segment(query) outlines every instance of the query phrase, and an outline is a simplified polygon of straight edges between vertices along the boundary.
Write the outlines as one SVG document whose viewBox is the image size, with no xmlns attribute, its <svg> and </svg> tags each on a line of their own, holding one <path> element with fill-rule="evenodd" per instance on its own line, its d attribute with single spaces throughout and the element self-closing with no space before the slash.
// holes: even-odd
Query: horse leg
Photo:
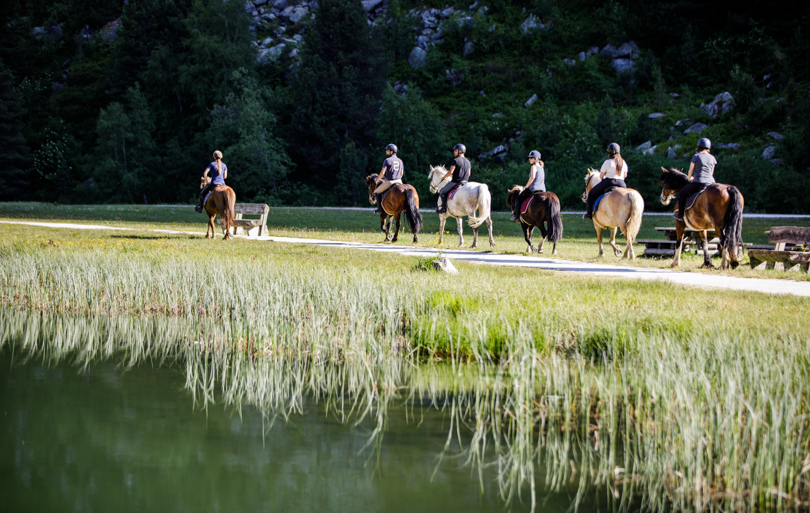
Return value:
<svg viewBox="0 0 810 513">
<path fill-rule="evenodd" d="M 685 224 L 681 221 L 676 221 L 676 242 L 675 253 L 672 265 L 670 266 L 673 268 L 679 267 L 680 263 L 680 259 L 683 246 L 684 233 L 685 229 Z"/>
<path fill-rule="evenodd" d="M 457 218 L 456 217 L 457 223 L 457 228 L 459 236 L 459 242 L 458 247 L 462 247 L 464 244 L 463 236 L 462 219 L 461 217 Z"/>
<path fill-rule="evenodd" d="M 386 228 L 387 214 L 383 213 L 381 214 L 380 215 L 380 224 L 381 230 L 385 235 L 386 233 L 386 241 L 387 239 L 387 233 Z"/>
<path fill-rule="evenodd" d="M 541 239 L 538 245 L 537 249 L 537 253 L 542 253 L 544 244 L 548 235 L 548 232 L 545 226 L 545 222 L 541 222 L 538 227 L 539 227 L 541 235 Z"/>
<path fill-rule="evenodd" d="M 729 252 L 726 248 L 722 248 L 722 258 L 720 266 L 721 271 L 729 268 L 729 264 L 730 258 Z"/>
<path fill-rule="evenodd" d="M 536 248 L 532 244 L 532 235 L 535 228 L 525 223 L 521 220 L 521 226 L 524 233 L 524 237 L 527 244 L 526 252 L 531 253 L 536 251 Z"/>
<path fill-rule="evenodd" d="M 395 216 L 394 216 L 396 223 L 395 232 L 393 238 L 390 242 L 397 242 L 398 238 L 398 233 L 401 227 L 400 218 L 401 213 L 399 213 Z"/>
<path fill-rule="evenodd" d="M 208 226 L 206 234 L 206 238 L 214 239 L 215 237 L 215 231 L 214 220 L 216 216 L 216 214 L 213 215 L 213 216 L 209 214 L 209 219 Z M 210 238 L 209 236 L 210 233 Z"/>
<path fill-rule="evenodd" d="M 494 242 L 492 231 L 492 223 L 491 216 L 487 218 L 486 223 L 488 227 L 489 242 L 491 249 L 493 249 L 497 246 Z"/>
<path fill-rule="evenodd" d="M 474 227 L 476 228 L 473 228 L 473 234 L 474 238 L 473 243 L 471 246 L 471 249 L 475 249 L 477 248 L 478 236 L 478 227 Z"/>
<path fill-rule="evenodd" d="M 701 247 L 703 251 L 704 255 L 704 262 L 701 268 L 708 269 L 712 269 L 713 267 L 709 253 L 708 248 L 708 239 L 706 230 L 699 231 Z"/>
<path fill-rule="evenodd" d="M 610 229 L 610 238 L 609 243 L 613 250 L 616 257 L 622 256 L 622 251 L 617 245 L 615 240 L 617 232 L 617 227 L 615 227 Z"/>
<path fill-rule="evenodd" d="M 443 242 L 443 235 L 446 222 L 447 216 L 446 214 L 440 214 L 440 227 L 438 245 L 441 245 Z"/>
</svg>

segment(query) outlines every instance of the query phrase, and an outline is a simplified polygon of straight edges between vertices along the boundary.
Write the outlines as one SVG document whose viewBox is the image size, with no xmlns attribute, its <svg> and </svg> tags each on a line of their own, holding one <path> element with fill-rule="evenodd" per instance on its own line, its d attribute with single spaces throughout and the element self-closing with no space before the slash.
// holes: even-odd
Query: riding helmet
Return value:
<svg viewBox="0 0 810 513">
<path fill-rule="evenodd" d="M 453 149 L 456 150 L 458 150 L 463 153 L 466 153 L 466 146 L 462 144 L 458 143 L 460 144 L 456 144 Z"/>
<path fill-rule="evenodd" d="M 528 158 L 534 158 L 538 160 L 542 159 L 541 158 L 541 153 L 535 150 L 533 150 L 529 153 Z"/>
<path fill-rule="evenodd" d="M 701 138 L 698 142 L 698 149 L 711 149 L 711 141 L 707 138 Z"/>
<path fill-rule="evenodd" d="M 393 153 L 397 153 L 398 150 L 396 145 L 392 144 L 388 144 L 385 148 L 387 150 L 389 150 L 393 152 Z"/>
<path fill-rule="evenodd" d="M 607 151 L 607 153 L 611 155 L 618 154 L 620 154 L 620 146 L 616 143 L 612 143 L 608 146 Z"/>
</svg>

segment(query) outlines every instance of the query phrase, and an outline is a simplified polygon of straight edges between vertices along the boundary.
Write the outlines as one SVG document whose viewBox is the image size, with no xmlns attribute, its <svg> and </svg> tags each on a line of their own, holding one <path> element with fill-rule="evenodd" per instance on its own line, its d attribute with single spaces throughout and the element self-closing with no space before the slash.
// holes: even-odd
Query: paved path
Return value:
<svg viewBox="0 0 810 513">
<path fill-rule="evenodd" d="M 810 297 L 810 281 L 799 282 L 785 279 L 770 279 L 731 277 L 705 273 L 683 272 L 660 269 L 589 263 L 533 256 L 511 255 L 461 250 L 441 250 L 442 255 L 454 260 L 493 265 L 533 268 L 631 279 L 656 280 L 697 287 L 739 290 Z M 300 238 L 264 236 L 260 237 L 245 238 L 251 240 L 315 245 L 329 247 L 357 249 L 423 257 L 437 256 L 437 249 L 384 244 L 362 243 Z M 145 231 L 126 228 L 87 224 L 5 221 L 0 223 L 68 229 L 132 231 Z M 147 231 L 160 233 L 202 235 L 202 232 L 151 229 Z"/>
</svg>

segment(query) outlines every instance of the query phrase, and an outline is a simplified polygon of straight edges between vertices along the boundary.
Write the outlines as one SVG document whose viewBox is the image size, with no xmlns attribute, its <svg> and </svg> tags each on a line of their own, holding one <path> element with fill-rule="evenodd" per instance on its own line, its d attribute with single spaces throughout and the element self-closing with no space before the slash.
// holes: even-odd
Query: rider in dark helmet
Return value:
<svg viewBox="0 0 810 513">
<path fill-rule="evenodd" d="M 375 213 L 383 214 L 382 199 L 383 193 L 396 184 L 402 184 L 402 179 L 404 172 L 404 165 L 401 159 L 396 156 L 398 150 L 396 145 L 392 144 L 388 144 L 385 148 L 386 158 L 377 179 L 377 187 L 374 192 L 376 199 L 376 208 Z"/>
<path fill-rule="evenodd" d="M 711 142 L 708 138 L 701 138 L 698 142 L 698 148 L 691 160 L 688 175 L 690 182 L 679 191 L 678 196 L 678 212 L 673 214 L 676 220 L 683 222 L 687 198 L 694 193 L 699 192 L 715 181 L 713 177 L 713 172 L 717 162 L 714 156 L 710 154 Z"/>
<path fill-rule="evenodd" d="M 546 191 L 544 180 L 545 175 L 544 170 L 544 163 L 541 159 L 541 155 L 538 151 L 534 150 L 527 155 L 531 166 L 530 171 L 530 176 L 526 186 L 520 194 L 514 200 L 511 222 L 517 222 L 520 217 L 520 209 L 523 201 L 531 196 L 536 192 L 541 191 Z"/>
<path fill-rule="evenodd" d="M 611 190 L 619 187 L 623 188 L 627 188 L 624 179 L 627 175 L 628 167 L 622 158 L 620 152 L 620 146 L 616 143 L 612 143 L 607 147 L 608 158 L 603 164 L 600 170 L 600 177 L 601 181 L 590 190 L 587 200 L 587 212 L 583 215 L 583 219 L 592 219 L 594 205 L 599 196 Z"/>
<path fill-rule="evenodd" d="M 462 144 L 456 144 L 453 149 L 454 158 L 447 174 L 440 181 L 452 176 L 451 182 L 440 191 L 440 205 L 436 212 L 439 213 L 445 213 L 447 209 L 447 196 L 454 188 L 465 185 L 470 178 L 471 168 L 470 161 L 464 155 L 466 152 L 466 147 Z"/>
</svg>

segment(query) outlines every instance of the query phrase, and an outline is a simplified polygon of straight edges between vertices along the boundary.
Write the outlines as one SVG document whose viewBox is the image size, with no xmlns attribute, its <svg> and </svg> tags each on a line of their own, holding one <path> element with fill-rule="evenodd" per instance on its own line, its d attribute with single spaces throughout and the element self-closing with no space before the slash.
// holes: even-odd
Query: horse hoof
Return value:
<svg viewBox="0 0 810 513">
<path fill-rule="evenodd" d="M 714 266 L 710 263 L 705 263 L 700 267 L 703 269 L 714 269 Z"/>
<path fill-rule="evenodd" d="M 733 261 L 730 263 L 731 269 L 735 269 L 739 266 L 739 262 L 735 262 Z"/>
</svg>

